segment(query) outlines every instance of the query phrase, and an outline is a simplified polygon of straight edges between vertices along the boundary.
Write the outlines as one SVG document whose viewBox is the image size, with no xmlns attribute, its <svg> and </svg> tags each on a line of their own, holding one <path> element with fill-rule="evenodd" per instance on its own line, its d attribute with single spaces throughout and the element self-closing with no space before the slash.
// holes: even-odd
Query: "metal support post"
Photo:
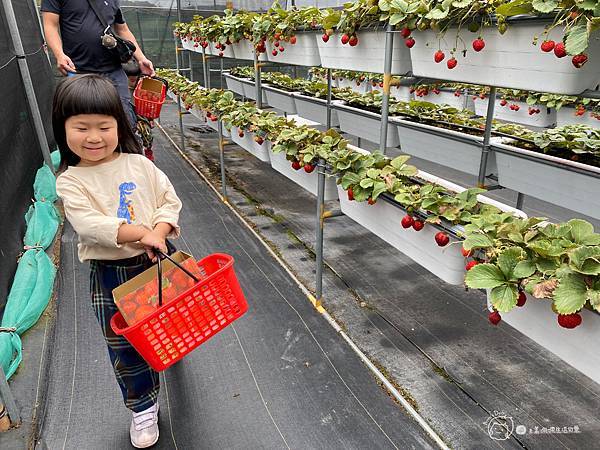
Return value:
<svg viewBox="0 0 600 450">
<path fill-rule="evenodd" d="M 485 182 L 487 167 L 487 163 L 490 150 L 490 141 L 492 125 L 496 96 L 496 87 L 490 87 L 490 92 L 487 111 L 486 122 L 483 140 L 482 151 L 478 179 L 478 186 L 482 188 L 485 187 Z"/>
<path fill-rule="evenodd" d="M 331 101 L 332 85 L 332 81 L 331 70 L 329 67 L 327 70 L 327 124 L 326 122 L 327 129 L 331 129 Z"/>
<path fill-rule="evenodd" d="M 524 200 L 525 195 L 519 192 L 518 193 L 515 208 L 521 210 L 523 206 Z"/>
<path fill-rule="evenodd" d="M 226 177 L 225 172 L 224 149 L 224 144 L 222 127 L 223 125 L 221 119 L 219 118 L 217 123 L 218 133 L 219 150 L 220 162 L 221 180 L 222 186 L 222 192 L 223 200 L 225 201 L 229 200 L 227 198 Z"/>
<path fill-rule="evenodd" d="M 21 422 L 21 418 L 17 407 L 13 397 L 4 372 L 2 367 L 0 365 L 0 404 L 3 404 L 9 417 L 11 426 L 18 426 Z"/>
<path fill-rule="evenodd" d="M 203 70 L 204 86 L 206 89 L 210 89 L 209 67 L 209 60 L 207 59 L 206 50 L 203 46 L 202 49 L 202 62 Z"/>
<path fill-rule="evenodd" d="M 38 105 L 24 49 L 11 0 L 2 0 L 4 12 L 12 40 L 14 50 L 16 54 L 17 61 L 24 87 L 37 138 L 43 155 L 44 161 L 54 174 L 54 169 L 40 111 Z"/>
<path fill-rule="evenodd" d="M 224 89 L 224 85 L 225 85 L 223 76 L 224 64 L 223 57 L 221 57 L 220 60 L 220 89 Z"/>
<path fill-rule="evenodd" d="M 392 25 L 388 24 L 387 27 L 385 37 L 385 57 L 384 61 L 383 88 L 383 94 L 381 112 L 380 144 L 380 150 L 385 156 L 388 131 L 389 99 L 390 95 L 391 69 L 392 62 L 394 34 Z"/>
<path fill-rule="evenodd" d="M 193 70 L 192 63 L 192 51 L 187 51 L 188 56 L 189 72 L 189 78 L 192 83 L 194 80 Z"/>
<path fill-rule="evenodd" d="M 185 149 L 185 138 L 183 122 L 183 116 L 181 104 L 181 98 L 180 94 L 177 95 L 178 113 L 179 123 L 181 138 L 181 150 L 184 151 Z M 178 44 L 177 38 L 174 38 L 175 43 L 176 69 L 178 74 L 180 74 L 180 69 L 179 54 L 180 50 Z M 178 8 L 179 6 L 179 0 L 178 2 Z"/>
<path fill-rule="evenodd" d="M 262 108 L 262 97 L 261 74 L 261 68 L 259 62 L 259 55 L 257 50 L 255 48 L 254 53 L 255 77 L 256 101 L 256 105 L 258 109 Z"/>
</svg>

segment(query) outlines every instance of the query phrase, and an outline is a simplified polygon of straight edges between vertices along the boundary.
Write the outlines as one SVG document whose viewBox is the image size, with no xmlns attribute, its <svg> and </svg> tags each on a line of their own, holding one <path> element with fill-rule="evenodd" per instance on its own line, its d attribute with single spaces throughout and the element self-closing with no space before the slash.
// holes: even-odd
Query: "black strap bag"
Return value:
<svg viewBox="0 0 600 450">
<path fill-rule="evenodd" d="M 104 32 L 101 38 L 102 45 L 113 53 L 114 56 L 123 64 L 129 63 L 132 59 L 137 47 L 130 41 L 122 38 L 115 33 L 111 26 L 107 24 L 107 22 L 98 9 L 95 0 L 88 0 L 88 2 L 104 28 Z"/>
</svg>

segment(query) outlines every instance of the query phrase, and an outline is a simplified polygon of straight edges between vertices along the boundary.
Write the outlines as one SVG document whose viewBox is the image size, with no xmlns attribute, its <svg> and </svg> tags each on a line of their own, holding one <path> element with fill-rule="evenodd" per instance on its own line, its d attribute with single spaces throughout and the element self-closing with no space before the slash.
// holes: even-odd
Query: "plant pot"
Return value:
<svg viewBox="0 0 600 450">
<path fill-rule="evenodd" d="M 398 100 L 402 101 L 409 102 L 413 99 L 413 95 L 410 91 L 410 88 L 407 86 L 390 86 L 390 96 Z M 371 86 L 370 91 L 381 91 L 384 89 L 377 84 L 376 86 Z"/>
<path fill-rule="evenodd" d="M 223 57 L 228 58 L 235 58 L 234 52 L 232 46 L 230 45 L 226 45 L 226 47 L 224 51 L 219 50 L 215 47 L 215 43 L 211 42 L 210 42 L 208 47 L 206 49 L 210 48 L 211 55 L 215 56 L 219 56 L 222 51 L 223 54 L 222 58 Z"/>
<path fill-rule="evenodd" d="M 356 80 L 353 80 L 345 78 L 340 78 L 338 81 L 338 88 L 350 88 L 355 92 L 361 94 L 365 94 L 370 91 L 370 83 L 366 80 L 361 82 Z"/>
<path fill-rule="evenodd" d="M 435 235 L 440 230 L 428 224 L 420 231 L 416 231 L 412 228 L 404 229 L 401 225 L 401 220 L 408 213 L 390 198 L 379 197 L 374 205 L 370 205 L 366 202 L 349 201 L 345 190 L 338 184 L 338 189 L 341 211 L 347 216 L 388 243 L 447 283 L 454 285 L 462 285 L 464 281 L 466 260 L 461 253 L 461 246 L 454 237 L 450 237 L 450 244 L 440 248 L 435 241 Z M 420 171 L 418 177 L 443 186 L 450 190 L 458 193 L 466 190 L 461 187 Z M 526 217 L 522 212 L 482 196 L 478 196 L 480 201 L 492 204 L 506 211 L 513 212 L 522 217 Z"/>
<path fill-rule="evenodd" d="M 242 83 L 243 95 L 247 98 L 256 101 L 256 88 L 254 80 L 244 79 L 240 79 Z M 267 105 L 267 100 L 266 95 L 264 90 L 262 90 L 262 101 L 263 105 Z"/>
<path fill-rule="evenodd" d="M 466 109 L 472 111 L 474 111 L 475 106 L 472 97 L 463 93 L 459 96 L 455 96 L 455 91 L 440 90 L 439 95 L 431 91 L 425 96 L 420 97 L 413 93 L 415 100 L 430 102 L 436 104 L 445 104 L 460 110 Z"/>
<path fill-rule="evenodd" d="M 263 85 L 263 87 L 266 98 L 268 104 L 273 107 L 288 114 L 297 114 L 297 112 L 294 98 L 291 92 L 285 91 L 276 87 L 268 85 Z"/>
<path fill-rule="evenodd" d="M 322 66 L 328 68 L 380 73 L 384 73 L 385 47 L 385 30 L 359 30 L 357 34 L 360 43 L 354 47 L 340 43 L 341 35 L 336 33 L 331 36 L 328 42 L 323 42 L 321 38 L 317 36 L 317 42 Z M 409 49 L 396 37 L 393 50 L 391 72 L 393 74 L 404 74 L 412 70 L 410 54 Z"/>
<path fill-rule="evenodd" d="M 316 196 L 318 192 L 318 176 L 317 169 L 310 173 L 306 173 L 302 168 L 296 171 L 291 166 L 291 162 L 286 159 L 285 153 L 280 152 L 278 153 L 271 153 L 271 157 L 270 161 L 273 168 L 309 192 L 313 195 Z M 325 181 L 325 190 L 324 197 L 325 201 L 336 200 L 338 199 L 338 193 L 336 187 L 334 178 L 326 176 Z"/>
<path fill-rule="evenodd" d="M 280 45 L 285 49 L 282 53 L 277 47 L 277 55 L 273 57 L 272 52 L 275 48 L 271 42 L 267 42 L 267 49 L 269 61 L 296 65 L 309 66 L 320 66 L 321 62 L 317 45 L 316 34 L 311 32 L 302 32 L 296 34 L 297 42 L 293 45 L 288 42 L 280 41 Z"/>
<path fill-rule="evenodd" d="M 392 117 L 389 122 L 396 125 L 400 141 L 401 152 L 463 172 L 478 176 L 482 150 L 483 138 L 455 131 L 409 121 L 400 118 Z M 488 157 L 486 174 L 495 173 L 496 167 L 494 157 L 491 153 Z"/>
<path fill-rule="evenodd" d="M 232 48 L 234 56 L 237 59 L 249 60 L 254 61 L 254 47 L 251 41 L 243 39 L 236 43 L 233 43 L 230 47 Z M 268 59 L 266 52 L 259 55 L 259 61 L 267 61 Z"/>
<path fill-rule="evenodd" d="M 229 74 L 224 74 L 225 79 L 226 81 L 227 89 L 233 91 L 233 92 L 238 94 L 244 96 L 244 91 L 243 84 L 241 80 L 241 79 Z"/>
<path fill-rule="evenodd" d="M 374 143 L 379 144 L 380 140 L 381 124 L 381 115 L 346 105 L 342 102 L 336 101 L 334 103 L 341 131 L 365 139 Z M 398 135 L 397 127 L 392 124 L 388 124 L 386 148 L 397 147 L 400 143 Z"/>
<path fill-rule="evenodd" d="M 600 220 L 600 168 L 587 165 L 507 145 L 508 139 L 494 138 L 491 147 L 493 151 L 497 165 L 499 184 L 516 191 L 595 218 Z"/>
<path fill-rule="evenodd" d="M 466 41 L 467 49 L 466 57 L 461 56 L 462 44 L 455 56 L 459 62 L 454 69 L 448 69 L 446 63 L 455 44 L 456 28 L 449 29 L 444 38 L 440 42 L 435 31 L 430 30 L 412 32 L 416 43 L 410 50 L 414 75 L 454 81 L 534 91 L 573 95 L 577 95 L 587 89 L 593 89 L 600 80 L 600 46 L 594 39 L 590 39 L 590 46 L 588 51 L 589 61 L 580 69 L 575 68 L 571 61 L 571 57 L 557 58 L 553 52 L 546 53 L 541 51 L 540 47 L 530 44 L 535 36 L 541 36 L 548 22 L 537 20 L 524 20 L 510 23 L 507 32 L 502 36 L 495 28 L 487 27 L 480 32 L 486 47 L 480 52 L 475 52 L 471 46 L 471 41 L 479 36 L 464 29 L 460 36 Z M 555 27 L 547 38 L 558 42 L 562 41 L 562 27 Z M 439 45 L 446 55 L 446 60 L 435 64 L 433 56 Z"/>
<path fill-rule="evenodd" d="M 577 124 L 581 124 L 588 125 L 595 128 L 600 128 L 600 120 L 597 119 L 591 116 L 590 112 L 586 111 L 582 116 L 575 116 L 576 109 L 571 107 L 564 106 L 556 111 L 556 119 L 557 127 L 561 127 L 566 125 Z"/>
<path fill-rule="evenodd" d="M 327 104 L 326 100 L 306 96 L 306 95 L 295 93 L 293 95 L 298 115 L 307 119 L 323 124 L 327 124 Z M 339 122 L 336 111 L 332 108 L 331 111 L 331 127 L 339 126 Z"/>
<path fill-rule="evenodd" d="M 501 313 L 502 320 L 557 356 L 570 365 L 596 382 L 600 384 L 600 355 L 595 346 L 590 344 L 600 340 L 600 316 L 584 308 L 580 313 L 583 319 L 581 325 L 573 329 L 562 328 L 557 322 L 557 316 L 552 310 L 550 300 L 538 299 L 529 296 L 526 304 L 522 307 L 517 307 L 507 313 Z"/>
<path fill-rule="evenodd" d="M 196 47 L 194 47 L 195 42 L 191 40 L 187 39 L 181 39 L 182 48 L 186 50 L 197 52 L 200 51 L 201 53 L 201 48 L 200 46 Z"/>
<path fill-rule="evenodd" d="M 525 102 L 515 101 L 510 101 L 504 106 L 500 106 L 500 99 L 496 99 L 494 107 L 494 118 L 507 121 L 538 127 L 548 127 L 553 126 L 556 122 L 556 111 L 551 108 L 547 108 L 541 105 L 531 106 L 540 109 L 540 113 L 531 115 L 528 114 L 529 105 Z M 489 100 L 489 98 L 475 100 L 475 111 L 477 115 L 486 117 Z M 516 111 L 509 109 L 512 104 L 518 105 L 519 109 Z"/>
<path fill-rule="evenodd" d="M 239 128 L 232 125 L 231 132 L 231 137 L 232 141 L 263 162 L 270 162 L 271 148 L 271 142 L 266 140 L 260 146 L 254 139 L 256 134 L 248 131 L 244 132 L 244 137 L 240 138 L 239 135 Z"/>
</svg>

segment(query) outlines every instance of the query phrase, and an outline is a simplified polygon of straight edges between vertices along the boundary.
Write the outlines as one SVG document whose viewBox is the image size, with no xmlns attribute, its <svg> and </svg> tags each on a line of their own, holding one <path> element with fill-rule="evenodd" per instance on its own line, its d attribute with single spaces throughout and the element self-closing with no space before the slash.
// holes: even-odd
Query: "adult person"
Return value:
<svg viewBox="0 0 600 450">
<path fill-rule="evenodd" d="M 82 73 L 94 73 L 101 74 L 109 78 L 116 87 L 132 127 L 135 127 L 136 117 L 132 106 L 127 76 L 123 70 L 120 61 L 107 49 L 101 44 L 101 37 L 104 33 L 104 27 L 90 5 L 88 1 L 96 1 L 97 8 L 104 17 L 106 23 L 110 24 L 117 35 L 134 43 L 136 47 L 134 57 L 138 63 L 142 74 L 154 76 L 154 68 L 152 62 L 145 56 L 125 21 L 120 6 L 120 0 L 42 0 L 41 7 L 46 42 L 53 53 L 57 62 L 57 68 L 64 75 Z"/>
</svg>

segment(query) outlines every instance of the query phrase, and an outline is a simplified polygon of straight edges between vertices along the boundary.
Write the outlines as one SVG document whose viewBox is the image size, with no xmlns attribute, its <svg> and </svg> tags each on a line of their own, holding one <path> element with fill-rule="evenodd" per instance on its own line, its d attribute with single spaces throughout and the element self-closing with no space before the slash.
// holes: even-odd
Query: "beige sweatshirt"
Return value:
<svg viewBox="0 0 600 450">
<path fill-rule="evenodd" d="M 131 154 L 120 154 L 116 159 L 96 166 L 88 167 L 71 166 L 57 178 L 57 192 L 63 201 L 67 218 L 79 236 L 78 251 L 80 262 L 92 259 L 111 260 L 133 257 L 144 253 L 144 248 L 138 243 L 117 244 L 117 236 L 120 225 L 126 223 L 145 226 L 151 229 L 159 222 L 165 222 L 173 226 L 173 230 L 169 237 L 179 237 L 178 219 L 182 204 L 167 176 L 143 155 Z"/>
</svg>

